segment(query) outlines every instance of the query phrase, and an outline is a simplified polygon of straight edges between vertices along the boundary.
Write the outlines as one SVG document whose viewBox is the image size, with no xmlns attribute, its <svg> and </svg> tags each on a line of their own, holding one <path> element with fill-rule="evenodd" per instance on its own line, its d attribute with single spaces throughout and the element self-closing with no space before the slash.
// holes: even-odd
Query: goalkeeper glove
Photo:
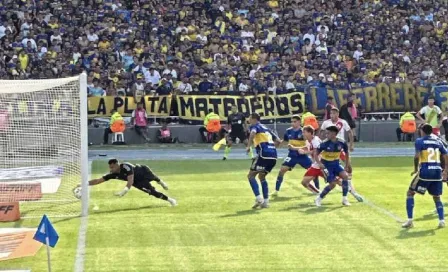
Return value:
<svg viewBox="0 0 448 272">
<path fill-rule="evenodd" d="M 115 194 L 116 196 L 121 197 L 123 197 L 126 193 L 127 195 L 127 193 L 130 189 L 127 187 L 125 187 L 122 191 Z"/>
</svg>

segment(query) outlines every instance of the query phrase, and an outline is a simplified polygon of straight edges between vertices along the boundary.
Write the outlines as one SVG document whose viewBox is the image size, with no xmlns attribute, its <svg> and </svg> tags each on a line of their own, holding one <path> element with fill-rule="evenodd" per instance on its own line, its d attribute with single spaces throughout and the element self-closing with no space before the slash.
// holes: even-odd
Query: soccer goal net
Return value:
<svg viewBox="0 0 448 272">
<path fill-rule="evenodd" d="M 14 80 L 0 81 L 0 202 L 20 202 L 21 217 L 39 217 L 45 214 L 54 217 L 75 216 L 80 215 L 82 211 L 86 212 L 88 197 L 83 197 L 82 202 L 75 198 L 72 191 L 77 184 L 84 183 L 84 188 L 88 178 L 87 133 L 87 95 L 86 76 L 83 74 L 77 77 L 46 80 Z"/>
</svg>

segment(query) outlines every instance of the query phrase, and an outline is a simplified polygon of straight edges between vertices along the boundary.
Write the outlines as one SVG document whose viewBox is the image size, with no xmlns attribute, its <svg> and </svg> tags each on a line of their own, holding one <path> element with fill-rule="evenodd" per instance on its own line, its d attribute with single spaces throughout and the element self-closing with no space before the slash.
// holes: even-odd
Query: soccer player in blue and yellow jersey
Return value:
<svg viewBox="0 0 448 272">
<path fill-rule="evenodd" d="M 255 147 L 257 156 L 253 160 L 248 176 L 249 183 L 256 198 L 254 209 L 259 207 L 266 208 L 269 206 L 269 197 L 268 184 L 266 180 L 266 175 L 276 166 L 277 152 L 276 147 L 280 142 L 278 136 L 265 126 L 260 123 L 260 116 L 256 113 L 252 113 L 249 118 L 250 126 L 249 130 L 250 132 L 249 141 L 247 149 L 248 153 L 252 145 Z M 262 189 L 262 195 L 260 195 L 259 187 L 256 178 L 258 174 Z"/>
<path fill-rule="evenodd" d="M 337 184 L 337 177 L 342 178 L 342 192 L 343 196 L 342 200 L 342 204 L 346 206 L 350 206 L 347 196 L 349 189 L 348 176 L 347 171 L 351 169 L 350 158 L 348 150 L 348 146 L 344 140 L 337 137 L 339 130 L 336 126 L 330 126 L 326 128 L 327 132 L 327 139 L 321 143 L 317 150 L 316 149 L 315 157 L 321 169 L 327 169 L 328 173 L 327 182 L 329 183 L 315 200 L 316 206 L 320 206 L 323 199 Z M 339 159 L 342 151 L 346 153 L 345 160 L 345 170 L 341 165 Z"/>
<path fill-rule="evenodd" d="M 306 169 L 310 168 L 312 164 L 312 160 L 310 158 L 307 154 L 300 153 L 297 149 L 303 149 L 307 147 L 307 141 L 304 137 L 302 129 L 300 123 L 301 120 L 299 115 L 294 115 L 291 120 L 291 127 L 287 129 L 284 135 L 284 141 L 289 143 L 290 147 L 287 158 L 286 156 L 277 177 L 275 192 L 274 191 L 273 196 L 277 196 L 282 184 L 285 172 L 292 170 L 298 163 L 302 168 Z M 317 189 L 319 189 L 318 179 L 317 177 L 314 181 Z"/>
<path fill-rule="evenodd" d="M 420 129 L 422 137 L 417 139 L 415 142 L 415 147 L 416 153 L 414 159 L 414 170 L 411 175 L 417 174 L 412 181 L 407 194 L 406 207 L 408 219 L 402 226 L 404 228 L 413 228 L 413 222 L 414 196 L 416 192 L 423 195 L 426 191 L 433 196 L 439 219 L 439 228 L 445 227 L 444 214 L 444 210 L 441 198 L 443 187 L 442 180 L 446 180 L 447 176 L 447 172 L 442 170 L 440 157 L 442 154 L 446 170 L 448 166 L 447 150 L 438 138 L 433 135 L 431 135 L 433 130 L 432 126 L 428 124 L 424 124 Z"/>
</svg>

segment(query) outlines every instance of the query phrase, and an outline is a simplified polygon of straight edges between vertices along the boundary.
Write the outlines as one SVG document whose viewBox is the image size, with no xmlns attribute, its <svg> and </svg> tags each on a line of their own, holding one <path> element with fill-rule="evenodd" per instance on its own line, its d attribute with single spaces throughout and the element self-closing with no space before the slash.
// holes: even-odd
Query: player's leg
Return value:
<svg viewBox="0 0 448 272">
<path fill-rule="evenodd" d="M 317 197 L 315 200 L 315 202 L 316 206 L 320 207 L 322 201 L 329 192 L 334 189 L 337 184 L 336 181 L 336 177 L 337 175 L 332 168 L 329 168 L 328 171 L 327 182 L 329 183 L 321 192 Z"/>
<path fill-rule="evenodd" d="M 321 172 L 321 170 L 319 169 L 313 168 L 309 168 L 305 174 L 301 182 L 302 186 L 314 194 L 318 194 L 320 193 L 318 189 L 311 183 L 315 178 L 319 176 L 320 175 L 315 173 L 317 172 Z"/>
<path fill-rule="evenodd" d="M 312 160 L 308 157 L 304 157 L 298 162 L 302 168 L 304 168 L 306 170 L 310 169 L 310 168 L 312 164 Z M 320 188 L 319 181 L 319 177 L 317 176 L 313 178 L 314 186 L 312 186 L 318 189 Z"/>
<path fill-rule="evenodd" d="M 440 228 L 444 228 L 445 226 L 444 213 L 444 209 L 443 204 L 441 200 L 441 197 L 443 189 L 443 183 L 440 181 L 434 181 L 432 182 L 428 182 L 427 190 L 429 194 L 433 196 L 433 198 L 438 216 L 439 220 L 439 224 L 438 227 Z"/>
<path fill-rule="evenodd" d="M 245 132 L 241 132 L 243 133 L 240 133 L 239 138 L 242 143 L 247 147 L 248 145 L 248 139 Z M 253 147 L 251 146 L 249 146 L 249 153 L 247 154 L 250 158 L 254 158 Z"/>
<path fill-rule="evenodd" d="M 233 134 L 230 134 L 226 135 L 226 138 L 227 144 L 224 150 L 224 153 L 223 160 L 226 160 L 228 157 L 229 153 L 230 153 L 233 142 L 235 142 L 236 138 L 231 135 Z"/>
<path fill-rule="evenodd" d="M 269 194 L 268 183 L 266 179 L 267 174 L 270 173 L 275 166 L 276 164 L 276 160 L 274 159 L 264 159 L 264 171 L 260 172 L 258 176 L 261 184 L 263 197 L 264 201 L 261 207 L 264 208 L 268 208 L 269 206 Z"/>
<path fill-rule="evenodd" d="M 424 195 L 426 188 L 419 186 L 422 185 L 420 180 L 419 179 L 418 175 L 416 175 L 412 180 L 408 190 L 407 192 L 406 205 L 406 209 L 408 220 L 401 226 L 404 228 L 411 228 L 414 226 L 413 223 L 413 212 L 415 203 L 414 199 L 414 195 L 418 192 Z M 420 188 L 420 191 L 418 191 L 418 188 Z"/>
<path fill-rule="evenodd" d="M 149 167 L 145 165 L 145 168 L 147 172 L 145 175 L 145 179 L 151 181 L 156 181 L 164 190 L 168 190 L 168 185 L 152 171 Z"/>
<path fill-rule="evenodd" d="M 290 157 L 286 157 L 280 169 L 277 177 L 275 190 L 272 196 L 277 196 L 280 190 L 281 186 L 282 185 L 285 173 L 292 170 L 296 164 L 297 163 L 295 159 Z"/>
<path fill-rule="evenodd" d="M 254 158 L 247 177 L 252 190 L 256 198 L 255 203 L 253 207 L 254 209 L 259 207 L 263 204 L 264 200 L 260 193 L 258 182 L 257 183 L 256 177 L 260 171 L 261 170 L 262 170 L 260 165 L 259 164 L 260 157 L 256 157 L 258 158 Z"/>
<path fill-rule="evenodd" d="M 175 206 L 177 205 L 177 201 L 174 199 L 169 197 L 162 193 L 157 191 L 150 183 L 149 181 L 145 181 L 145 182 L 134 184 L 133 186 L 138 189 L 150 195 L 160 199 L 164 200 L 168 202 L 173 206 Z"/>
<path fill-rule="evenodd" d="M 353 170 L 351 166 L 348 170 L 347 168 L 348 179 L 349 193 L 359 202 L 363 202 L 364 200 L 363 196 L 358 193 L 357 192 L 354 186 L 352 179 Z M 345 161 L 346 157 L 346 156 L 345 152 L 341 152 L 340 159 L 341 161 Z"/>
<path fill-rule="evenodd" d="M 345 206 L 350 206 L 350 204 L 347 198 L 348 193 L 349 189 L 348 175 L 346 171 L 340 166 L 341 167 L 337 170 L 339 171 L 338 175 L 342 180 L 341 184 L 342 190 L 342 204 Z"/>
</svg>

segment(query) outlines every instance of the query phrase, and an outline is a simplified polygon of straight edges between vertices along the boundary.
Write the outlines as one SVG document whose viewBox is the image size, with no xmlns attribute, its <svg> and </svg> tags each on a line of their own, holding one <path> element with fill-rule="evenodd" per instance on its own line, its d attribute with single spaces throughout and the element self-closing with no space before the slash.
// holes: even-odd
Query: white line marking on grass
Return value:
<svg viewBox="0 0 448 272">
<path fill-rule="evenodd" d="M 392 212 L 373 203 L 366 199 L 364 199 L 364 204 L 392 218 L 398 222 L 401 223 L 405 222 L 405 220 L 400 217 Z"/>
<path fill-rule="evenodd" d="M 88 215 L 81 217 L 81 221 L 80 226 L 78 237 L 78 241 L 76 254 L 74 271 L 77 272 L 83 272 L 84 270 L 84 263 L 86 248 L 86 238 L 88 222 Z M 89 179 L 90 181 L 92 170 L 92 161 L 89 161 Z"/>
<path fill-rule="evenodd" d="M 367 199 L 363 196 L 364 200 L 362 203 L 384 214 L 388 216 L 393 219 L 399 223 L 403 223 L 406 221 L 400 217 L 392 212 L 382 207 L 375 204 Z M 338 191 L 342 192 L 342 188 L 338 188 Z"/>
</svg>

